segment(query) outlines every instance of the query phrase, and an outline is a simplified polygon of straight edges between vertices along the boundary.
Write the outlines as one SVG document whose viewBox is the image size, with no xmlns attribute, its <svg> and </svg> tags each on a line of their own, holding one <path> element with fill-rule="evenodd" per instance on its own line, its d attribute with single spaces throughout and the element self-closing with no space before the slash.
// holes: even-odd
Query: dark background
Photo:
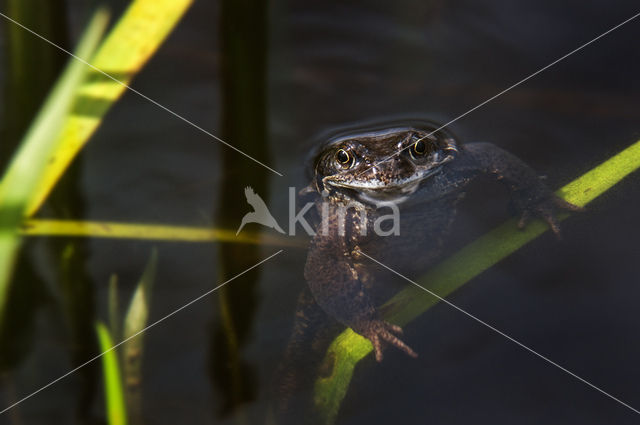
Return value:
<svg viewBox="0 0 640 425">
<path fill-rule="evenodd" d="M 403 114 L 448 121 L 640 11 L 636 2 L 576 1 L 348 1 L 271 2 L 265 10 L 248 2 L 232 29 L 266 64 L 250 76 L 224 72 L 222 27 L 228 16 L 217 2 L 199 0 L 134 82 L 133 87 L 192 121 L 251 153 L 253 148 L 285 177 L 269 174 L 146 101 L 129 92 L 115 106 L 82 154 L 78 186 L 84 208 L 71 208 L 71 218 L 211 226 L 230 220 L 222 211 L 233 210 L 238 222 L 249 207 L 241 203 L 231 206 L 223 189 L 229 184 L 268 188 L 272 211 L 281 224 L 287 221 L 288 186 L 302 187 L 308 141 L 321 130 L 361 120 Z M 564 242 L 547 233 L 457 291 L 449 300 L 636 408 L 640 406 L 640 342 L 638 247 L 640 203 L 636 195 L 640 179 L 636 173 L 593 202 L 587 211 L 563 222 Z M 405 340 L 421 355 L 416 361 L 389 349 L 381 366 L 369 357 L 359 365 L 337 422 L 341 424 L 401 422 L 405 424 L 523 423 L 628 424 L 640 422 L 640 416 L 441 303 L 407 327 Z M 517 155 L 547 177 L 550 187 L 560 187 L 640 138 L 640 21 L 634 21 L 452 125 L 462 141 L 490 141 Z M 147 424 L 264 422 L 270 395 L 270 381 L 289 334 L 297 294 L 303 286 L 304 250 L 289 250 L 261 268 L 258 277 L 233 281 L 236 317 L 248 317 L 241 347 L 244 392 L 235 398 L 215 367 L 219 301 L 214 297 L 202 301 L 146 333 L 144 416 Z M 159 248 L 160 261 L 151 314 L 154 321 L 215 286 L 232 267 L 221 261 L 227 248 L 214 244 L 180 244 L 90 239 L 84 266 L 95 292 L 89 299 L 104 319 L 109 274 L 119 274 L 124 300 L 141 273 L 154 244 Z M 68 338 L 54 299 L 34 311 L 30 347 L 12 369 L 13 388 L 3 387 L 4 400 L 28 394 L 72 368 L 67 351 Z M 482 181 L 472 187 L 450 239 L 453 250 L 504 220 L 506 198 L 499 188 Z M 70 377 L 23 403 L 15 414 L 25 423 L 71 422 L 78 402 L 78 379 Z M 23 252 L 43 282 L 55 281 L 46 238 L 30 240 Z M 239 106 L 228 103 L 234 92 L 228 81 L 262 81 L 267 94 L 260 109 L 248 98 Z M 68 1 L 69 38 L 75 41 L 91 10 L 84 2 Z M 263 118 L 265 144 L 234 140 L 234 128 L 250 127 Z M 100 421 L 102 400 L 95 398 L 85 419 Z M 264 258 L 276 250 L 268 245 L 253 255 Z M 242 25 L 243 16 L 267 25 Z M 113 2 L 115 17 L 125 2 Z M 228 124 L 229 108 L 234 108 L 232 124 Z M 252 302 L 241 303 L 243 290 Z M 229 170 L 236 161 L 242 169 Z"/>
</svg>

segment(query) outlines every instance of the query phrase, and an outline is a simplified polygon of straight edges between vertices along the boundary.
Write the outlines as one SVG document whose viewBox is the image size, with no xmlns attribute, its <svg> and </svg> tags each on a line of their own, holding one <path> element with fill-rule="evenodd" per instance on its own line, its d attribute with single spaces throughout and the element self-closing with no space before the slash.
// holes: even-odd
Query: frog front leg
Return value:
<svg viewBox="0 0 640 425">
<path fill-rule="evenodd" d="M 464 146 L 460 153 L 460 161 L 455 161 L 458 168 L 464 170 L 463 174 L 486 173 L 494 176 L 510 190 L 512 203 L 520 216 L 518 227 L 522 229 L 532 217 L 539 217 L 546 221 L 556 236 L 560 237 L 560 228 L 556 216 L 557 210 L 582 211 L 583 208 L 572 204 L 556 196 L 542 181 L 534 170 L 517 157 L 489 143 L 471 143 Z"/>
<path fill-rule="evenodd" d="M 417 357 L 416 353 L 397 337 L 403 332 L 400 327 L 382 320 L 368 293 L 354 264 L 350 253 L 341 241 L 336 242 L 335 238 L 318 234 L 312 240 L 305 267 L 305 277 L 316 301 L 325 312 L 340 322 L 371 341 L 377 362 L 381 362 L 383 357 L 382 350 L 383 342 L 393 345 L 413 357 Z"/>
</svg>

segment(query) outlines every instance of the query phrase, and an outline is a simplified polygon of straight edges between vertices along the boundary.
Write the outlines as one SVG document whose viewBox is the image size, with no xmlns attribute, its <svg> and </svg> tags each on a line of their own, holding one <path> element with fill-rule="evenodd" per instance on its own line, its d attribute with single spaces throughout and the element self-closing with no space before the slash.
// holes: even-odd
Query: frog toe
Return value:
<svg viewBox="0 0 640 425">
<path fill-rule="evenodd" d="M 380 339 L 377 335 L 373 335 L 373 336 L 369 338 L 372 344 L 376 361 L 380 363 L 383 359 L 382 345 Z"/>
<path fill-rule="evenodd" d="M 375 320 L 370 323 L 367 330 L 362 334 L 371 341 L 374 351 L 376 361 L 381 362 L 383 358 L 383 343 L 392 345 L 401 350 L 411 357 L 417 357 L 417 353 L 395 335 L 401 335 L 403 332 L 401 327 L 379 320 Z"/>
<path fill-rule="evenodd" d="M 518 228 L 523 229 L 532 218 L 536 217 L 544 220 L 548 225 L 558 239 L 561 240 L 562 238 L 561 230 L 557 216 L 557 211 L 562 211 L 581 212 L 586 210 L 582 207 L 571 203 L 555 195 L 551 195 L 537 204 L 529 206 L 523 210 L 518 223 Z"/>
<path fill-rule="evenodd" d="M 410 356 L 414 358 L 418 357 L 417 353 L 396 336 L 385 330 L 379 335 L 388 343 L 403 351 Z"/>
<path fill-rule="evenodd" d="M 389 323 L 387 323 L 388 327 L 394 332 L 401 335 L 405 333 L 404 332 L 402 328 L 400 326 Z"/>
<path fill-rule="evenodd" d="M 519 220 L 517 226 L 520 230 L 524 229 L 531 219 L 531 213 L 527 210 L 525 210 L 521 215 Z"/>
<path fill-rule="evenodd" d="M 583 212 L 587 209 L 585 207 L 579 206 L 571 203 L 555 195 L 554 199 L 554 203 L 556 207 L 562 210 L 572 211 L 577 212 Z"/>
</svg>

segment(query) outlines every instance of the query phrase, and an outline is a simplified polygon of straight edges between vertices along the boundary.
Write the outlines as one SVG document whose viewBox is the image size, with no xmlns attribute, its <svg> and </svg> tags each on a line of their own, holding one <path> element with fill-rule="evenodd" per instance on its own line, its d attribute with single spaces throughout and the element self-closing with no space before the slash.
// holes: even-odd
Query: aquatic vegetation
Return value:
<svg viewBox="0 0 640 425">
<path fill-rule="evenodd" d="M 98 337 L 100 349 L 104 353 L 101 358 L 103 369 L 103 374 L 105 393 L 105 402 L 106 406 L 108 423 L 111 425 L 125 425 L 127 422 L 127 414 L 125 406 L 122 378 L 117 354 L 111 334 L 103 322 L 99 321 L 96 324 L 96 330 Z"/>
<path fill-rule="evenodd" d="M 72 60 L 52 92 L 25 137 L 0 182 L 0 327 L 2 323 L 2 318 L 10 283 L 11 275 L 20 244 L 19 228 L 44 178 L 44 169 L 51 156 L 54 156 L 60 147 L 56 142 L 58 135 L 75 99 L 76 88 L 80 85 L 87 73 L 86 65 Z M 108 19 L 106 12 L 100 11 L 94 17 L 77 49 L 79 55 L 90 56 L 99 42 Z"/>
<path fill-rule="evenodd" d="M 52 90 L 8 166 L 0 183 L 0 327 L 9 325 L 4 323 L 14 268 L 21 244 L 25 218 L 31 217 L 38 210 L 78 153 L 101 123 L 108 109 L 126 91 L 126 85 L 155 52 L 191 4 L 191 0 L 159 1 L 136 0 L 103 41 L 103 34 L 108 22 L 108 14 L 104 9 L 96 12 L 66 69 Z M 104 370 L 110 423 L 125 423 L 123 411 L 123 397 L 116 389 L 119 375 L 115 353 L 111 352 L 104 359 Z M 126 332 L 135 332 L 146 323 L 148 295 L 143 296 L 141 291 L 148 294 L 152 277 L 146 272 L 125 322 Z M 95 326 L 102 348 L 112 345 L 112 336 L 99 321 Z M 124 348 L 125 352 L 142 351 L 142 339 Z M 130 375 L 140 375 L 139 360 L 124 372 Z M 103 69 L 117 71 L 118 81 L 100 71 Z M 67 260 L 73 256 L 73 247 L 64 250 L 62 257 Z M 53 234 L 61 232 L 58 225 L 51 228 Z M 74 286 L 84 282 L 72 282 Z M 65 268 L 64 260 L 59 266 Z M 155 260 L 151 263 L 155 269 Z"/>
<path fill-rule="evenodd" d="M 144 338 L 142 334 L 147 326 L 151 304 L 151 295 L 157 269 L 158 254 L 155 248 L 132 296 L 121 328 L 120 314 L 117 303 L 117 276 L 112 276 L 109 287 L 109 327 L 98 321 L 96 326 L 101 352 L 105 354 L 102 358 L 107 416 L 110 424 L 126 424 L 128 420 L 134 424 L 143 423 L 142 416 L 142 362 L 144 350 Z M 122 350 L 115 350 L 121 346 Z"/>
</svg>

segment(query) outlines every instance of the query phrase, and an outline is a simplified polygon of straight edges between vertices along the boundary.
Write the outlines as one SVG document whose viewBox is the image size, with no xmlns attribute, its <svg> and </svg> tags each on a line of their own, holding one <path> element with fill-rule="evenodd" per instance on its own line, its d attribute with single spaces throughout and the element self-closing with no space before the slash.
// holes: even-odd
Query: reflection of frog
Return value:
<svg viewBox="0 0 640 425">
<path fill-rule="evenodd" d="M 558 235 L 559 229 L 554 213 L 559 208 L 574 210 L 578 208 L 556 197 L 541 181 L 533 170 L 519 159 L 492 144 L 474 143 L 461 146 L 446 131 L 431 132 L 438 128 L 431 123 L 421 123 L 392 125 L 336 135 L 321 146 L 313 161 L 312 182 L 303 192 L 315 197 L 317 218 L 305 268 L 305 276 L 312 296 L 303 294 L 297 315 L 297 323 L 288 353 L 304 338 L 317 342 L 307 334 L 317 328 L 323 312 L 372 341 L 377 361 L 382 361 L 382 345 L 390 344 L 413 356 L 417 355 L 399 337 L 402 329 L 381 319 L 374 299 L 382 284 L 374 289 L 377 268 L 360 251 L 395 269 L 403 271 L 424 271 L 438 256 L 444 239 L 454 219 L 457 202 L 461 199 L 465 186 L 480 173 L 492 175 L 509 189 L 513 205 L 520 215 L 520 227 L 531 217 L 542 217 Z M 379 235 L 392 233 L 376 222 L 390 213 L 386 207 L 378 208 L 380 202 L 395 203 L 399 210 L 399 234 Z M 366 212 L 366 224 L 362 223 L 362 211 Z"/>
</svg>

